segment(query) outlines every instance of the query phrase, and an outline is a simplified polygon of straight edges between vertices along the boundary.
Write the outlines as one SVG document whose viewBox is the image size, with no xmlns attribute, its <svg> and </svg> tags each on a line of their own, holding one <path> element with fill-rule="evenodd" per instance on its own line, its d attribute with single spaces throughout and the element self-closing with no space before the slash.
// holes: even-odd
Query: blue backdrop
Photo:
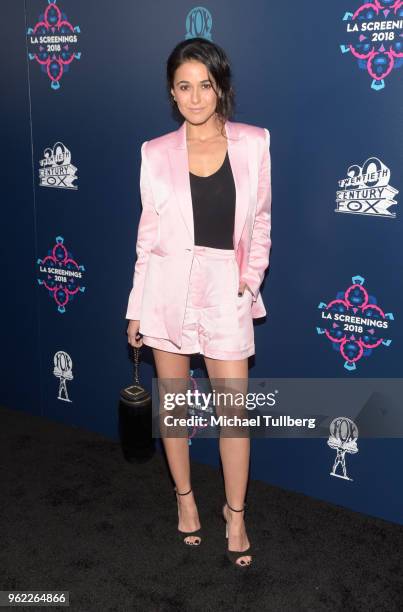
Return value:
<svg viewBox="0 0 403 612">
<path fill-rule="evenodd" d="M 187 36 L 206 36 L 226 49 L 232 63 L 237 101 L 236 120 L 270 129 L 272 166 L 272 246 L 270 268 L 261 290 L 269 316 L 255 325 L 256 355 L 251 361 L 251 377 L 401 377 L 403 280 L 402 221 L 400 198 L 402 178 L 402 10 L 396 2 L 376 2 L 368 9 L 361 0 L 268 3 L 264 0 L 222 0 L 197 7 L 187 2 L 79 0 L 15 0 L 2 3 L 4 50 L 1 76 L 5 91 L 0 103 L 3 140 L 2 153 L 3 248 L 2 404 L 117 438 L 117 401 L 119 389 L 129 383 L 132 372 L 124 318 L 132 280 L 137 225 L 141 208 L 139 191 L 140 143 L 179 127 L 171 118 L 165 90 L 165 62 L 174 45 Z M 401 439 L 359 439 L 359 453 L 348 459 L 353 482 L 329 476 L 335 453 L 323 439 L 307 440 L 252 440 L 251 477 L 403 524 L 400 476 Z M 339 307 L 355 312 L 345 293 L 351 286 L 358 313 L 386 322 L 385 337 L 337 326 L 333 317 Z M 218 460 L 217 440 L 192 440 L 191 451 L 195 460 L 216 465 Z M 142 349 L 141 377 L 148 386 L 155 375 L 151 349 Z M 68 373 L 65 389 L 60 387 L 60 372 Z M 330 312 L 330 321 L 321 319 L 321 312 Z"/>
</svg>

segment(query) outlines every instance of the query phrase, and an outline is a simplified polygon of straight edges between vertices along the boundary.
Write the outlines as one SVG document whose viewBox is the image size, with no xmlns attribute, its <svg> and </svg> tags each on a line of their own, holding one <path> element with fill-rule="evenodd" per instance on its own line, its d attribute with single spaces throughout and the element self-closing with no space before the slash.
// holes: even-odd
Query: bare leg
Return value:
<svg viewBox="0 0 403 612">
<path fill-rule="evenodd" d="M 180 437 L 176 438 L 164 436 L 161 434 L 170 470 L 179 493 L 186 493 L 191 487 L 191 482 L 188 437 Z M 157 371 L 158 378 L 175 379 L 183 379 L 185 382 L 189 376 L 190 356 L 181 354 L 174 353 L 154 348 L 152 348 Z M 182 531 L 193 531 L 200 528 L 200 524 L 197 507 L 195 503 L 193 491 L 187 495 L 177 495 L 179 507 L 179 518 L 178 529 Z M 196 536 L 190 536 L 185 538 L 187 542 L 196 544 L 200 543 L 200 537 Z"/>
<path fill-rule="evenodd" d="M 220 436 L 219 445 L 224 474 L 226 498 L 230 506 L 236 509 L 243 509 L 248 478 L 250 451 L 250 437 L 230 437 Z M 237 390 L 247 391 L 248 373 L 248 359 L 227 361 L 205 357 L 205 362 L 211 383 L 215 379 L 237 379 L 235 386 Z M 246 532 L 243 512 L 233 512 L 226 506 L 225 511 L 225 517 L 228 522 L 228 550 L 247 550 L 250 544 Z M 250 555 L 238 557 L 237 564 L 250 563 L 252 559 Z"/>
</svg>

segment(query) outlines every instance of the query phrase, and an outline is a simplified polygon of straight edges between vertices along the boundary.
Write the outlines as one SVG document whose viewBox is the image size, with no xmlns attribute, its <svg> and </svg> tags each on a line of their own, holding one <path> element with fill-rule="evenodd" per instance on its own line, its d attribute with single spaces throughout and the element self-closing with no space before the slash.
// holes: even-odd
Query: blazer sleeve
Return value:
<svg viewBox="0 0 403 612">
<path fill-rule="evenodd" d="M 125 319 L 136 320 L 140 320 L 140 314 L 144 283 L 147 265 L 150 251 L 158 235 L 158 214 L 155 208 L 154 203 L 146 154 L 146 146 L 148 141 L 145 141 L 141 147 L 140 191 L 141 195 L 142 210 L 139 222 L 137 235 L 136 252 L 137 256 L 134 268 L 133 285 L 129 297 L 126 315 Z"/>
<path fill-rule="evenodd" d="M 269 264 L 269 259 L 271 244 L 271 203 L 272 199 L 271 176 L 270 133 L 266 128 L 263 128 L 265 133 L 264 146 L 258 177 L 257 204 L 251 239 L 251 243 L 247 270 L 242 276 L 242 280 L 247 283 L 253 294 L 253 301 L 257 300 L 261 284 L 263 280 L 265 271 Z"/>
</svg>

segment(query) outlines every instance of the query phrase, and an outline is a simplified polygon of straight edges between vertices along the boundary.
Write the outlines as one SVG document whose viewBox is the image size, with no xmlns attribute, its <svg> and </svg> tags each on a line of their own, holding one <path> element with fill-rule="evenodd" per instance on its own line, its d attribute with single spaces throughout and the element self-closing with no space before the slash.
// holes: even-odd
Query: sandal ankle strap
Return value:
<svg viewBox="0 0 403 612">
<path fill-rule="evenodd" d="M 231 507 L 227 501 L 226 502 L 227 505 L 232 511 L 237 512 L 242 512 L 245 508 L 247 504 L 245 502 L 243 508 L 239 510 L 237 510 Z"/>
<path fill-rule="evenodd" d="M 177 491 L 177 487 L 175 486 L 174 488 L 175 492 L 179 495 L 185 495 L 189 494 L 192 490 L 192 488 L 190 488 L 190 490 L 188 492 L 184 493 L 180 493 Z"/>
</svg>

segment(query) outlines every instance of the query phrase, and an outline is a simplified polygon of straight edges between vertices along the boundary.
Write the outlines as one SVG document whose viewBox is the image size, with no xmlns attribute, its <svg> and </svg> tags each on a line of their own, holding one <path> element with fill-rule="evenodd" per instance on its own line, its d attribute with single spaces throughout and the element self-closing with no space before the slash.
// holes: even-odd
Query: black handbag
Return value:
<svg viewBox="0 0 403 612">
<path fill-rule="evenodd" d="M 140 384 L 138 368 L 140 354 L 140 348 L 134 347 L 134 383 L 124 388 L 120 392 L 119 417 L 119 433 L 123 455 L 126 460 L 131 463 L 136 462 L 143 462 L 148 460 L 153 456 L 155 449 L 154 440 L 152 436 L 152 409 L 151 394 Z"/>
</svg>

